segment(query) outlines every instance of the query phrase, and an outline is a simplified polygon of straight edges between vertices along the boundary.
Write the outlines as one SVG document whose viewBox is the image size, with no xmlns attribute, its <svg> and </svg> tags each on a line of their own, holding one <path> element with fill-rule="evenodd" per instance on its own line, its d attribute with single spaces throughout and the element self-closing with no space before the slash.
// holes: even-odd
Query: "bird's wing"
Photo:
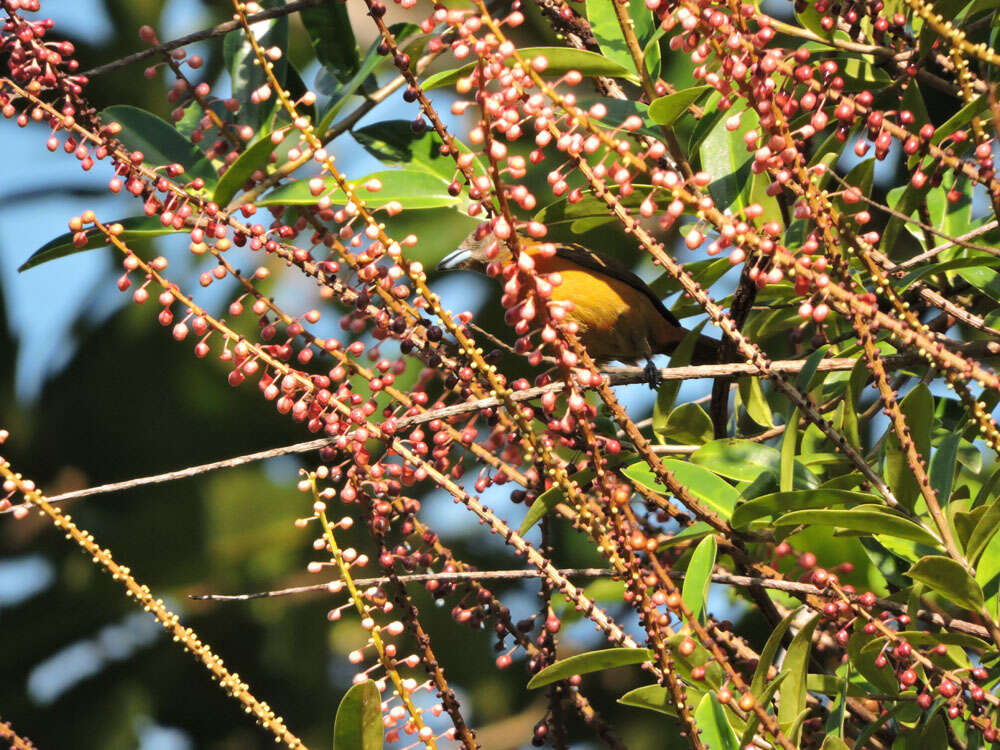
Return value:
<svg viewBox="0 0 1000 750">
<path fill-rule="evenodd" d="M 556 255 L 562 257 L 583 267 L 593 270 L 620 281 L 646 296 L 663 318 L 673 325 L 681 327 L 680 322 L 663 304 L 650 287 L 640 278 L 624 265 L 616 260 L 599 254 L 580 245 L 572 244 L 556 243 Z"/>
</svg>

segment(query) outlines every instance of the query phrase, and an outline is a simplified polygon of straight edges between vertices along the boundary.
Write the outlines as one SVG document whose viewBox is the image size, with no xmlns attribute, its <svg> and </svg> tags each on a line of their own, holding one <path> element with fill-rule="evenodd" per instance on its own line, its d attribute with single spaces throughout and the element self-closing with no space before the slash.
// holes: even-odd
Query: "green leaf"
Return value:
<svg viewBox="0 0 1000 750">
<path fill-rule="evenodd" d="M 903 506 L 912 511 L 919 493 L 918 485 L 894 430 L 890 426 L 885 445 L 885 478 L 896 497 Z M 931 430 L 933 421 L 934 403 L 933 398 L 927 386 L 922 383 L 912 389 L 900 403 L 901 408 L 918 452 L 925 459 L 929 456 Z"/>
<path fill-rule="evenodd" d="M 791 611 L 782 620 L 771 632 L 761 652 L 760 657 L 752 678 L 750 688 L 753 695 L 765 705 L 761 697 L 768 684 L 767 675 L 781 646 L 784 637 L 796 615 L 796 611 Z"/>
<path fill-rule="evenodd" d="M 682 592 L 682 600 L 692 614 L 695 619 L 699 618 L 706 604 L 717 553 L 717 543 L 714 536 L 707 536 L 696 547 L 689 562 L 684 578 Z"/>
<path fill-rule="evenodd" d="M 759 425 L 766 427 L 773 427 L 773 419 L 770 407 L 763 393 L 759 378 L 752 377 L 738 378 L 738 388 L 741 400 L 750 418 Z"/>
<path fill-rule="evenodd" d="M 211 188 L 219 178 L 211 163 L 198 148 L 166 121 L 147 111 L 128 105 L 114 105 L 101 111 L 101 118 L 104 123 L 119 122 L 123 129 L 117 138 L 131 151 L 140 151 L 144 158 L 144 165 L 151 167 L 181 164 L 186 171 L 177 181 L 180 185 L 199 177 Z"/>
<path fill-rule="evenodd" d="M 872 636 L 864 633 L 862 623 L 856 623 L 855 629 L 848 642 L 848 654 L 852 665 L 863 677 L 880 691 L 893 696 L 898 694 L 900 685 L 892 669 L 887 663 L 881 667 L 876 665 L 877 656 L 881 653 L 881 647 L 884 642 L 884 638 Z"/>
<path fill-rule="evenodd" d="M 795 460 L 797 449 L 800 410 L 796 408 L 787 422 L 782 441 L 779 480 L 779 490 L 783 493 L 791 492 L 794 488 L 794 478 Z"/>
<path fill-rule="evenodd" d="M 223 174 L 215 188 L 212 200 L 221 207 L 226 208 L 255 171 L 260 170 L 265 171 L 269 163 L 271 155 L 277 146 L 269 137 L 263 137 L 241 154 Z"/>
<path fill-rule="evenodd" d="M 832 735 L 827 735 L 820 749 L 821 750 L 850 750 L 850 748 L 842 738 Z"/>
<path fill-rule="evenodd" d="M 767 494 L 741 504 L 734 511 L 731 522 L 734 528 L 743 528 L 755 520 L 767 516 L 777 516 L 794 511 L 829 508 L 833 506 L 852 506 L 877 503 L 879 498 L 871 494 L 837 489 L 819 488 L 814 490 L 802 490 Z"/>
<path fill-rule="evenodd" d="M 650 118 L 658 125 L 669 126 L 696 101 L 706 92 L 710 90 L 710 86 L 702 85 L 684 89 L 656 99 L 650 104 L 648 112 Z"/>
<path fill-rule="evenodd" d="M 710 750 L 739 750 L 739 741 L 726 716 L 725 711 L 714 694 L 710 692 L 704 695 L 695 711 L 694 718 L 700 734 L 700 738 Z"/>
<path fill-rule="evenodd" d="M 24 271 L 56 259 L 80 252 L 107 246 L 109 244 L 104 233 L 92 228 L 87 233 L 87 243 L 81 247 L 76 247 L 73 242 L 73 233 L 65 233 L 51 240 L 37 250 L 19 267 L 18 271 Z M 144 215 L 107 222 L 107 226 L 119 222 L 125 230 L 119 237 L 125 243 L 181 232 L 186 230 L 177 230 L 172 227 L 164 227 L 158 216 L 148 217 Z"/>
<path fill-rule="evenodd" d="M 586 16 L 603 55 L 624 67 L 632 71 L 636 70 L 634 62 L 630 53 L 612 4 L 612 0 L 586 0 Z M 634 12 L 635 6 L 639 5 L 646 11 L 644 4 L 636 3 L 629 3 L 628 9 L 633 18 L 638 14 L 641 19 L 642 15 Z M 637 26 L 635 30 L 638 38 L 642 40 L 642 33 Z M 647 20 L 646 27 L 653 26 Z"/>
<path fill-rule="evenodd" d="M 754 693 L 759 703 L 766 708 L 770 703 L 774 695 L 788 675 L 788 672 L 777 676 L 772 680 L 761 690 L 760 694 Z M 741 748 L 752 746 L 753 738 L 756 733 L 760 720 L 759 716 L 754 712 L 749 712 L 749 714 L 746 725 L 741 736 L 740 745 Z"/>
<path fill-rule="evenodd" d="M 231 77 L 233 97 L 241 104 L 235 118 L 240 125 L 250 125 L 256 132 L 278 105 L 278 97 L 273 92 L 267 100 L 257 103 L 252 100 L 252 94 L 269 81 L 266 73 L 257 62 L 254 50 L 244 30 L 226 35 L 223 47 L 225 66 Z M 251 24 L 250 29 L 262 49 L 276 48 L 288 50 L 288 16 L 283 16 Z M 286 55 L 282 55 L 274 64 L 273 72 L 279 84 L 284 85 L 287 65 Z M 259 4 L 265 8 L 273 8 L 284 4 L 283 0 L 266 0 Z"/>
<path fill-rule="evenodd" d="M 661 444 L 660 434 L 665 428 L 668 418 L 674 407 L 677 395 L 682 384 L 682 380 L 665 380 L 658 390 L 653 412 L 652 425 L 653 432 Z M 672 354 L 669 363 L 669 367 L 677 367 L 689 364 L 695 347 L 700 337 L 705 321 L 695 326 L 680 342 Z"/>
<path fill-rule="evenodd" d="M 707 469 L 692 463 L 667 458 L 663 463 L 664 467 L 674 474 L 678 482 L 683 485 L 694 495 L 722 517 L 729 518 L 739 496 L 736 489 Z M 624 475 L 659 493 L 667 494 L 669 490 L 658 482 L 655 475 L 645 462 L 638 462 L 623 470 Z"/>
<path fill-rule="evenodd" d="M 747 151 L 744 134 L 759 127 L 759 118 L 755 110 L 747 108 L 742 111 L 739 127 L 730 131 L 726 126 L 728 121 L 735 113 L 730 111 L 725 118 L 718 121 L 702 142 L 699 149 L 702 169 L 717 177 L 709 184 L 708 190 L 719 210 L 731 209 L 735 211 L 745 208 L 752 185 L 750 163 L 753 155 Z"/>
<path fill-rule="evenodd" d="M 623 705 L 650 710 L 676 717 L 677 713 L 668 688 L 657 684 L 640 687 L 632 690 L 620 697 L 617 702 Z M 701 691 L 688 687 L 687 692 L 691 703 L 692 694 L 696 697 L 702 695 Z"/>
<path fill-rule="evenodd" d="M 808 393 L 819 384 L 813 382 L 814 377 L 822 360 L 824 359 L 829 350 L 829 345 L 823 345 L 813 352 L 804 362 L 796 381 L 796 387 L 804 393 Z"/>
<path fill-rule="evenodd" d="M 780 473 L 781 456 L 777 449 L 747 440 L 733 439 L 721 439 L 710 442 L 703 446 L 690 457 L 691 462 L 707 467 L 717 474 L 738 481 L 753 482 L 763 471 L 770 471 L 777 477 Z M 794 475 L 796 488 L 815 488 L 820 484 L 819 479 L 810 471 L 800 463 L 796 462 Z"/>
<path fill-rule="evenodd" d="M 629 665 L 651 662 L 655 658 L 651 649 L 611 648 L 578 654 L 556 662 L 534 675 L 528 683 L 528 689 L 534 689 L 578 675 Z"/>
<path fill-rule="evenodd" d="M 687 402 L 673 409 L 659 429 L 653 429 L 660 443 L 672 442 L 678 444 L 703 444 L 711 440 L 714 433 L 710 417 L 700 405 L 692 402 Z"/>
<path fill-rule="evenodd" d="M 359 54 L 346 4 L 342 2 L 327 2 L 315 7 L 303 8 L 300 12 L 300 17 L 309 35 L 318 61 L 329 73 L 342 82 L 348 79 L 358 71 L 360 66 Z"/>
<path fill-rule="evenodd" d="M 586 76 L 597 76 L 620 77 L 634 82 L 638 80 L 634 71 L 602 55 L 592 52 L 561 47 L 530 47 L 520 49 L 520 55 L 527 62 L 539 56 L 545 56 L 549 62 L 544 72 L 545 76 L 560 76 L 571 70 L 575 70 Z M 469 76 L 478 63 L 471 63 L 459 68 L 439 72 L 428 77 L 422 84 L 423 91 L 454 85 L 460 78 Z M 513 66 L 514 59 L 510 57 L 507 61 L 508 66 Z"/>
<path fill-rule="evenodd" d="M 334 749 L 339 750 L 380 750 L 383 746 L 383 722 L 381 706 L 381 697 L 374 681 L 368 680 L 351 687 L 341 701 L 336 714 L 334 733 Z"/>
<path fill-rule="evenodd" d="M 678 532 L 661 543 L 658 549 L 663 550 L 680 543 L 700 538 L 708 534 L 714 533 L 714 529 L 709 524 L 700 521 L 694 523 Z"/>
<path fill-rule="evenodd" d="M 953 479 L 955 472 L 959 442 L 962 434 L 952 433 L 945 437 L 937 447 L 931 459 L 929 470 L 930 481 L 940 503 L 944 506 L 950 499 Z"/>
<path fill-rule="evenodd" d="M 780 724 L 792 723 L 806 707 L 808 666 L 812 643 L 812 635 L 819 621 L 819 614 L 809 620 L 794 636 L 783 660 L 781 672 L 790 674 L 783 687 L 778 709 L 778 719 Z"/>
<path fill-rule="evenodd" d="M 935 592 L 954 603 L 973 611 L 977 612 L 984 606 L 984 597 L 983 590 L 961 564 L 947 557 L 931 555 L 923 557 L 914 564 L 907 573 L 910 578 L 922 583 Z"/>
<path fill-rule="evenodd" d="M 394 120 L 377 123 L 352 131 L 351 135 L 371 154 L 384 163 L 395 165 L 402 165 L 411 169 L 426 171 L 450 182 L 454 175 L 456 168 L 454 158 L 441 154 L 442 138 L 434 130 L 428 130 L 418 134 L 413 131 L 409 120 Z M 472 165 L 477 174 L 485 174 L 485 170 L 477 158 Z M 466 146 L 460 144 L 460 149 L 466 153 L 470 152 Z"/>
<path fill-rule="evenodd" d="M 926 530 L 912 521 L 895 514 L 881 506 L 870 505 L 847 509 L 823 509 L 794 511 L 774 520 L 774 526 L 793 526 L 802 524 L 809 526 L 832 526 L 851 531 L 883 535 L 911 540 L 932 547 L 940 547 L 938 540 Z"/>
<path fill-rule="evenodd" d="M 979 519 L 972 531 L 967 542 L 965 552 L 971 564 L 976 565 L 980 557 L 990 541 L 1000 529 L 1000 502 L 995 500 L 989 506 L 985 506 L 986 510 Z"/>
<path fill-rule="evenodd" d="M 464 201 L 459 197 L 451 196 L 448 192 L 448 183 L 438 176 L 422 170 L 402 169 L 375 172 L 350 183 L 358 199 L 364 202 L 370 208 L 380 208 L 393 201 L 398 201 L 410 210 L 458 206 Z M 267 193 L 255 203 L 259 206 L 284 205 L 314 205 L 320 197 L 312 194 L 308 180 L 301 179 L 277 188 Z M 325 193 L 330 195 L 335 205 L 347 203 L 346 197 L 332 177 L 324 179 Z M 366 189 L 365 185 L 371 179 L 378 179 L 382 184 L 382 189 L 375 192 Z"/>
</svg>

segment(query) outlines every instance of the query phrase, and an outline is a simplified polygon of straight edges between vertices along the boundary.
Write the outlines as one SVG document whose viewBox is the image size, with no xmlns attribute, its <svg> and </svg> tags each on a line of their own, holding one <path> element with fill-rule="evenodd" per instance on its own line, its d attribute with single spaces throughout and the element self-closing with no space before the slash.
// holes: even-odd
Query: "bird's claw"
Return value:
<svg viewBox="0 0 1000 750">
<path fill-rule="evenodd" d="M 662 384 L 663 380 L 659 369 L 652 360 L 647 360 L 644 370 L 646 381 L 651 389 L 657 391 Z"/>
</svg>

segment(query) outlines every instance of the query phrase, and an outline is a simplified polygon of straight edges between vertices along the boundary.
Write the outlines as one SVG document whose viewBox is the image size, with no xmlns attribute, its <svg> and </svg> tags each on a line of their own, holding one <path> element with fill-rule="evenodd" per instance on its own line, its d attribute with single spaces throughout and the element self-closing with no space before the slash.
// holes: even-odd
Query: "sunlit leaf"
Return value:
<svg viewBox="0 0 1000 750">
<path fill-rule="evenodd" d="M 649 116 L 656 124 L 669 126 L 707 91 L 711 90 L 711 86 L 697 86 L 684 89 L 653 100 L 649 107 Z"/>
<path fill-rule="evenodd" d="M 688 462 L 666 458 L 663 462 L 663 467 L 672 472 L 679 482 L 714 511 L 725 518 L 729 518 L 739 496 L 736 489 L 704 467 Z M 630 478 L 657 492 L 666 494 L 669 490 L 658 482 L 656 476 L 645 462 L 638 462 L 624 469 L 623 473 Z"/>
<path fill-rule="evenodd" d="M 724 710 L 713 692 L 704 694 L 694 713 L 695 722 L 700 732 L 700 739 L 712 750 L 739 750 L 739 740 L 729 723 Z"/>
<path fill-rule="evenodd" d="M 691 557 L 685 575 L 682 591 L 682 599 L 694 618 L 698 619 L 706 603 L 717 554 L 717 543 L 714 536 L 707 536 L 699 543 Z"/>
<path fill-rule="evenodd" d="M 380 750 L 383 746 L 383 723 L 381 705 L 381 696 L 373 679 L 352 686 L 344 696 L 337 710 L 334 731 L 334 750 L 345 748 L 352 750 Z"/>
<path fill-rule="evenodd" d="M 410 210 L 437 208 L 461 205 L 464 199 L 448 194 L 448 182 L 438 176 L 422 170 L 387 170 L 373 173 L 350 182 L 358 200 L 364 201 L 369 208 L 381 208 L 392 202 L 398 202 Z M 320 197 L 312 193 L 309 180 L 302 179 L 273 189 L 256 201 L 258 206 L 284 205 L 314 205 Z M 334 205 L 341 205 L 348 201 L 332 177 L 324 179 L 324 195 L 329 195 Z M 367 190 L 366 183 L 371 180 L 378 180 L 383 187 L 376 191 Z"/>
<path fill-rule="evenodd" d="M 778 708 L 778 720 L 782 724 L 794 721 L 806 706 L 809 657 L 812 645 L 812 635 L 819 621 L 819 615 L 816 615 L 798 630 L 788 648 L 782 663 L 781 673 L 789 674 L 782 688 L 782 693 Z"/>
<path fill-rule="evenodd" d="M 958 605 L 977 612 L 984 605 L 984 595 L 981 587 L 961 564 L 947 557 L 930 555 L 922 558 L 910 568 L 907 575 L 915 581 L 919 581 L 933 591 Z"/>
<path fill-rule="evenodd" d="M 612 648 L 578 654 L 558 661 L 535 674 L 528 683 L 528 689 L 535 689 L 577 675 L 606 670 L 611 668 L 651 662 L 655 657 L 651 649 Z"/>
<path fill-rule="evenodd" d="M 915 541 L 933 547 L 939 546 L 937 539 L 926 530 L 912 521 L 895 514 L 882 506 L 869 505 L 846 509 L 824 509 L 793 511 L 775 519 L 774 525 L 781 526 L 809 525 L 814 526 L 830 526 L 857 532 L 882 535 Z"/>
<path fill-rule="evenodd" d="M 92 227 L 87 232 L 87 243 L 79 248 L 73 242 L 74 233 L 64 233 L 50 241 L 37 250 L 19 267 L 18 271 L 24 271 L 50 261 L 80 252 L 107 246 L 109 244 L 104 233 Z M 125 243 L 133 242 L 137 240 L 147 239 L 188 230 L 177 230 L 172 227 L 164 227 L 159 216 L 148 217 L 144 215 L 106 222 L 107 227 L 119 222 L 125 230 L 118 237 Z"/>
</svg>

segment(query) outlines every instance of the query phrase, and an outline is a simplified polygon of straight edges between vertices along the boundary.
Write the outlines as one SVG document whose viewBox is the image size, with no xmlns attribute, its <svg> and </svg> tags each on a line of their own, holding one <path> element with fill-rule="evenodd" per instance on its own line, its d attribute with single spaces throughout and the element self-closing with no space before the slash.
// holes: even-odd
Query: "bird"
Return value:
<svg viewBox="0 0 1000 750">
<path fill-rule="evenodd" d="M 553 288 L 551 298 L 556 301 L 568 300 L 573 303 L 566 317 L 578 325 L 578 339 L 597 364 L 617 361 L 632 364 L 644 361 L 646 380 L 651 388 L 658 389 L 661 383 L 660 372 L 651 359 L 656 354 L 672 354 L 688 332 L 645 282 L 620 262 L 579 244 L 544 242 L 518 236 L 520 252 L 530 255 L 539 274 L 560 273 L 561 283 Z M 508 243 L 485 228 L 477 228 L 456 249 L 441 260 L 437 267 L 441 271 L 470 270 L 484 273 L 491 262 L 506 264 L 513 259 Z M 718 358 L 718 341 L 701 335 L 695 343 L 692 361 L 715 363 Z"/>
</svg>

